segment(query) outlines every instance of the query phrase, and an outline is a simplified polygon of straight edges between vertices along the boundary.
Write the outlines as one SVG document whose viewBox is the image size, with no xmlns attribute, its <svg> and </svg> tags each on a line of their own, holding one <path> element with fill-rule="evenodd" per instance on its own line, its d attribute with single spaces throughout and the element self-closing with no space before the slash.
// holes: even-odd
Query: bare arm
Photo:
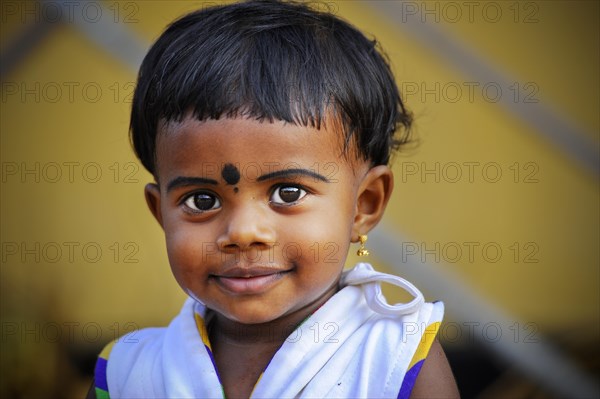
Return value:
<svg viewBox="0 0 600 399">
<path fill-rule="evenodd" d="M 443 350 L 436 337 L 432 345 L 423 365 L 419 373 L 410 397 L 411 399 L 428 398 L 461 398 L 453 375 Z"/>
</svg>

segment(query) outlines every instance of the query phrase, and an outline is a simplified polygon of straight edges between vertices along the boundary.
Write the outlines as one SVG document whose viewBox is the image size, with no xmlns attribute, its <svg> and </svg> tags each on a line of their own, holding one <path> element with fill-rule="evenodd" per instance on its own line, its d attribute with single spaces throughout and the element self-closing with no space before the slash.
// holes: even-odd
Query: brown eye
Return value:
<svg viewBox="0 0 600 399">
<path fill-rule="evenodd" d="M 295 186 L 281 186 L 275 189 L 271 197 L 271 202 L 278 204 L 290 204 L 295 202 L 302 198 L 307 194 L 305 190 Z"/>
<path fill-rule="evenodd" d="M 196 193 L 187 198 L 184 203 L 186 206 L 194 211 L 199 212 L 206 211 L 220 207 L 220 201 L 213 195 L 206 193 Z"/>
</svg>

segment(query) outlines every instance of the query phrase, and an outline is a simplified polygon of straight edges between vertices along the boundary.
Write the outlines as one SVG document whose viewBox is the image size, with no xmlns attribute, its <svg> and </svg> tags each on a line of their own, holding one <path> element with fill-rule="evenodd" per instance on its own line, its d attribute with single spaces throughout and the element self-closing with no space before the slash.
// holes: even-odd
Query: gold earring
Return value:
<svg viewBox="0 0 600 399">
<path fill-rule="evenodd" d="M 368 256 L 370 253 L 365 247 L 364 243 L 365 244 L 368 238 L 367 235 L 359 235 L 360 248 L 358 249 L 357 254 L 359 257 Z"/>
</svg>

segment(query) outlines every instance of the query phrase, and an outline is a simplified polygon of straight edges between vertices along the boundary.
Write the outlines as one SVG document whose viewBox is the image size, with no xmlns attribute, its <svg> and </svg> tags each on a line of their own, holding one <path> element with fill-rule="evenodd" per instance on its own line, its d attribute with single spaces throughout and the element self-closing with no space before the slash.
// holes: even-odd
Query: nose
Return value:
<svg viewBox="0 0 600 399">
<path fill-rule="evenodd" d="M 217 239 L 217 244 L 221 251 L 228 252 L 255 250 L 261 250 L 269 248 L 274 245 L 276 238 L 275 230 L 270 219 L 265 211 L 259 206 L 254 206 L 251 204 L 242 204 L 231 210 L 224 232 Z"/>
</svg>

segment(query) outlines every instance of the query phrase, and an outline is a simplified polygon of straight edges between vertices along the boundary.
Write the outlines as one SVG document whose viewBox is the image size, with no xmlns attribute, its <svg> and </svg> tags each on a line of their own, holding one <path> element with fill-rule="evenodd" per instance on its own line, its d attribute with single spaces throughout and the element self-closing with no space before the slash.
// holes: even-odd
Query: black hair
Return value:
<svg viewBox="0 0 600 399">
<path fill-rule="evenodd" d="M 369 40 L 353 26 L 329 13 L 317 11 L 299 2 L 263 1 L 250 1 L 202 9 L 184 16 L 171 24 L 152 46 L 141 65 L 134 94 L 130 126 L 132 143 L 141 163 L 154 175 L 157 131 L 161 122 L 180 121 L 190 113 L 199 120 L 244 116 L 264 120 L 280 120 L 299 125 L 319 128 L 331 116 L 339 121 L 345 135 L 345 150 L 350 142 L 355 143 L 357 156 L 374 165 L 387 164 L 393 151 L 409 141 L 412 118 L 402 101 L 387 59 L 375 40 Z"/>
</svg>

